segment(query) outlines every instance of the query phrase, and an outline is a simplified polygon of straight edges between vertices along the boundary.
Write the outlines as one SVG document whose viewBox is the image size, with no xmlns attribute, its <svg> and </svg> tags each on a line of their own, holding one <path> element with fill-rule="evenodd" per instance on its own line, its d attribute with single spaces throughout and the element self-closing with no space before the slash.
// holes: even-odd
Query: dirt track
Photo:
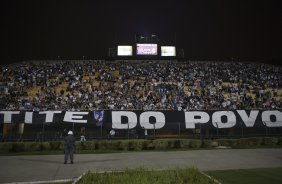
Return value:
<svg viewBox="0 0 282 184">
<path fill-rule="evenodd" d="M 118 170 L 126 168 L 133 168 L 140 167 L 160 169 L 190 167 L 195 166 L 204 171 L 209 170 L 237 169 L 252 168 L 282 167 L 282 149 L 224 149 L 220 150 L 208 150 L 186 151 L 153 152 L 134 152 L 124 153 L 102 154 L 87 154 L 75 155 L 75 163 L 64 165 L 63 162 L 63 155 L 13 156 L 0 156 L 0 183 L 19 182 L 52 180 L 76 178 L 88 170 L 95 171 L 99 171 Z"/>
</svg>

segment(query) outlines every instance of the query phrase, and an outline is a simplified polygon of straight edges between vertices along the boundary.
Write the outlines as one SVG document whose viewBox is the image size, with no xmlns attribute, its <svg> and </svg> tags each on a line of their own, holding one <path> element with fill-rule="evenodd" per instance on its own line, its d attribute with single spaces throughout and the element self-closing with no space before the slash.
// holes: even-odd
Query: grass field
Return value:
<svg viewBox="0 0 282 184">
<path fill-rule="evenodd" d="M 142 169 L 133 169 L 127 170 L 123 172 L 118 172 L 96 173 L 86 173 L 78 183 L 79 184 L 87 184 L 91 183 L 100 184 L 153 184 L 185 184 L 189 183 L 194 184 L 215 184 L 215 182 L 202 174 L 195 168 L 190 168 L 188 169 L 182 169 L 170 170 L 158 171 Z"/>
<path fill-rule="evenodd" d="M 212 184 L 216 183 L 216 182 L 201 174 L 198 169 L 194 168 L 189 168 L 187 169 L 183 169 L 169 170 L 159 171 L 143 169 L 130 169 L 123 172 L 117 172 L 95 173 L 88 172 L 82 177 L 78 184 L 86 184 L 90 183 L 101 184 L 107 183 L 108 184 L 121 184 L 119 183 L 128 184 L 184 184 L 188 183 L 195 184 Z M 228 170 L 210 171 L 204 172 L 214 178 L 223 184 L 282 184 L 282 167 L 279 168 L 272 168 L 250 169 Z"/>
<path fill-rule="evenodd" d="M 129 169 L 123 172 L 117 171 L 102 173 L 95 173 L 89 172 L 84 175 L 78 183 L 79 184 L 86 184 L 90 183 L 101 184 L 107 183 L 108 184 L 152 184 L 150 183 L 159 184 L 184 184 L 188 183 L 195 184 L 214 184 L 218 182 L 212 180 L 200 173 L 198 169 L 194 168 L 188 168 L 186 169 L 181 169 L 158 171 L 154 170 L 142 169 Z M 223 184 L 282 184 L 282 167 L 278 168 L 271 168 L 249 169 L 230 170 L 206 171 L 205 173 L 218 181 Z M 73 182 L 62 182 L 61 184 L 70 184 Z"/>
<path fill-rule="evenodd" d="M 250 169 L 230 170 L 216 171 L 212 171 L 204 172 L 207 174 L 213 177 L 223 184 L 281 184 L 282 182 L 282 167 L 278 168 L 270 168 L 254 169 Z"/>
</svg>

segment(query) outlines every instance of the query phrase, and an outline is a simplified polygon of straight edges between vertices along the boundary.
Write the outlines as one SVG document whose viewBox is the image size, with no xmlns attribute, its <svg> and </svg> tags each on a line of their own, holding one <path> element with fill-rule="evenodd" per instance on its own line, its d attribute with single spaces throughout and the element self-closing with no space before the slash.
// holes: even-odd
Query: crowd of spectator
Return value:
<svg viewBox="0 0 282 184">
<path fill-rule="evenodd" d="M 32 111 L 49 110 L 105 110 L 109 109 L 120 110 L 131 110 L 135 109 L 144 110 L 193 110 L 216 109 L 261 109 L 281 109 L 282 72 L 282 67 L 263 64 L 215 62 L 176 61 L 62 61 L 58 62 L 39 62 L 21 63 L 12 65 L 2 66 L 0 77 L 0 110 L 28 110 Z"/>
</svg>

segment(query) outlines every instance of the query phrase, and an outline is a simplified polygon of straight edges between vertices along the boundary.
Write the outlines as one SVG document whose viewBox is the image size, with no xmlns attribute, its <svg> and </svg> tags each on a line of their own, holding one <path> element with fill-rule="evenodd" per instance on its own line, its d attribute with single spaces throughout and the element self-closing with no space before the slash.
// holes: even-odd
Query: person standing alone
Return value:
<svg viewBox="0 0 282 184">
<path fill-rule="evenodd" d="M 73 157 L 74 151 L 75 141 L 75 137 L 73 136 L 73 132 L 71 131 L 69 131 L 67 136 L 65 138 L 65 143 L 64 158 L 64 164 L 66 164 L 68 160 L 68 157 L 70 157 L 71 164 L 73 164 Z"/>
</svg>

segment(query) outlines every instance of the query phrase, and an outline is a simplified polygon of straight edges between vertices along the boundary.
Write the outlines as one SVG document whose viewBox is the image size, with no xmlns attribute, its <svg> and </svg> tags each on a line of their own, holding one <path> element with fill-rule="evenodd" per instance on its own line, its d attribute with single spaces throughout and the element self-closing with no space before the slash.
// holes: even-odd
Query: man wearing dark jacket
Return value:
<svg viewBox="0 0 282 184">
<path fill-rule="evenodd" d="M 68 157 L 70 157 L 71 164 L 73 164 L 73 155 L 74 151 L 75 139 L 73 135 L 73 132 L 71 131 L 69 131 L 67 136 L 65 138 L 65 147 L 64 154 L 65 152 L 64 160 L 64 164 L 66 164 L 68 160 Z"/>
</svg>

